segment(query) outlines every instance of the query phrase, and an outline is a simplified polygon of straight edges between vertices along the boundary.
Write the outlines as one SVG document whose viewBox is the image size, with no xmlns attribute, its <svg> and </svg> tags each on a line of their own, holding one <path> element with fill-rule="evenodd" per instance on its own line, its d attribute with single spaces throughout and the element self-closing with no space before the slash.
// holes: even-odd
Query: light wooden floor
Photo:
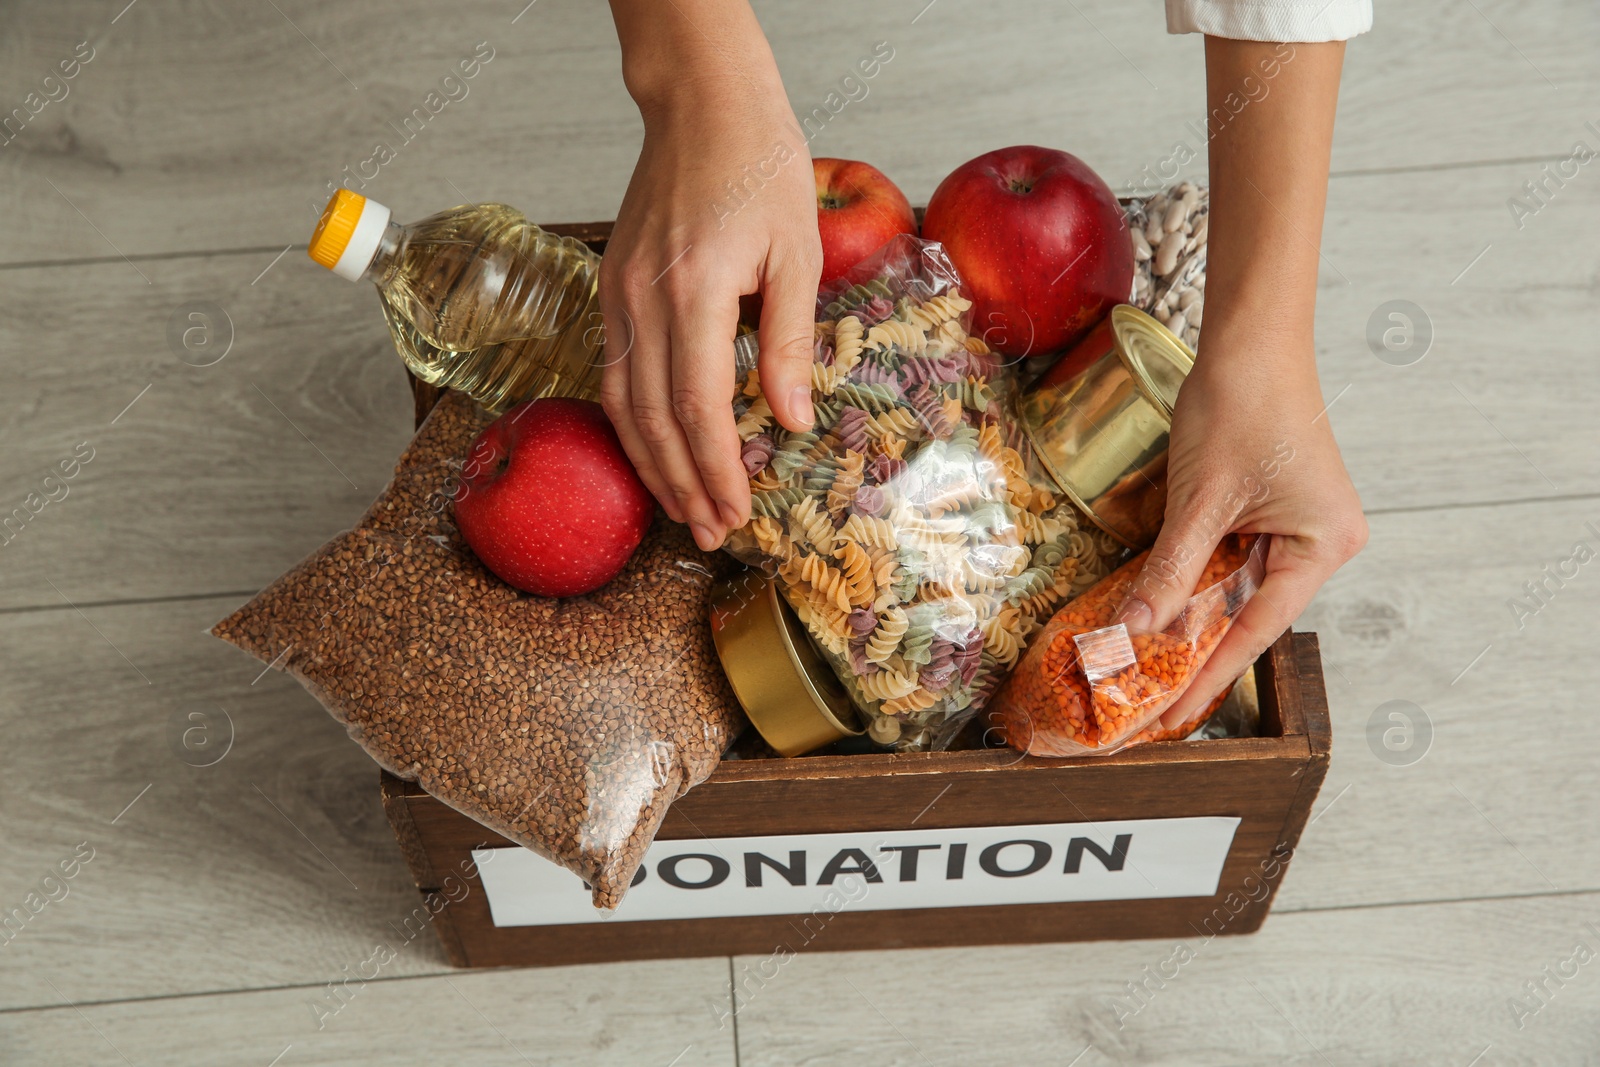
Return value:
<svg viewBox="0 0 1600 1067">
<path fill-rule="evenodd" d="M 1589 164 L 1519 229 L 1506 202 L 1580 140 L 1600 149 L 1600 18 L 1591 0 L 1378 0 L 1378 28 L 1350 49 L 1329 207 L 1318 336 L 1329 412 L 1371 516 L 1372 546 L 1327 588 L 1301 625 L 1323 634 L 1336 739 L 1332 771 L 1275 913 L 1257 936 L 1213 942 L 1140 1013 L 1119 1026 L 1111 997 L 1172 951 L 1160 942 L 800 957 L 719 1025 L 744 959 L 461 974 L 419 940 L 320 1032 L 309 1005 L 415 904 L 403 865 L 377 805 L 374 768 L 305 692 L 202 634 L 206 626 L 360 514 L 408 436 L 409 401 L 372 295 L 309 266 L 301 250 L 327 177 L 356 161 L 482 40 L 495 58 L 368 189 L 404 220 L 465 198 L 509 200 L 550 221 L 611 217 L 640 141 L 604 7 L 574 0 L 361 3 L 41 0 L 0 4 L 0 112 L 12 109 L 85 39 L 95 57 L 0 155 L 1 514 L 16 508 L 81 441 L 94 453 L 70 487 L 0 551 L 0 909 L 15 907 L 84 841 L 94 857 L 0 955 L 0 1062 L 7 1064 L 936 1064 L 1600 1064 L 1600 961 L 1570 970 L 1577 945 L 1600 951 L 1600 723 L 1593 706 L 1600 576 L 1587 566 L 1519 631 L 1507 603 L 1599 525 L 1600 163 Z M 1167 38 L 1154 0 L 832 3 L 759 4 L 797 109 L 808 112 L 881 39 L 895 58 L 813 143 L 815 153 L 873 160 L 922 201 L 946 171 L 980 150 L 1026 141 L 1071 148 L 1119 185 L 1170 155 L 1202 111 L 1200 41 Z M 1428 357 L 1408 368 L 1380 363 L 1364 342 L 1369 315 L 1393 298 L 1420 304 L 1436 333 Z M 1427 757 L 1401 768 L 1376 758 L 1366 728 L 1378 705 L 1398 698 L 1421 706 L 1434 734 Z M 186 366 L 167 339 L 200 301 L 226 310 L 233 344 L 214 366 Z M 173 746 L 192 714 L 227 714 L 236 743 L 215 767 L 188 767 Z M 1547 993 L 1520 1026 L 1509 1005 L 1542 980 Z"/>
</svg>

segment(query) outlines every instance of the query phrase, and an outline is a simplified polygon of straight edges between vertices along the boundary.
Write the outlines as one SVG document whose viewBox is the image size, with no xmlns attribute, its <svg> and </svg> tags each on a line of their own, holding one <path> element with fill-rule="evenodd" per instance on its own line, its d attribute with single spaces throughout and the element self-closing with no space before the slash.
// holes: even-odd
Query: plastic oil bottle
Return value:
<svg viewBox="0 0 1600 1067">
<path fill-rule="evenodd" d="M 465 392 L 494 412 L 526 399 L 552 395 L 597 399 L 602 366 L 603 331 L 596 297 L 600 257 L 574 238 L 556 236 L 533 224 L 514 208 L 495 203 L 456 207 L 404 226 L 391 220 L 389 208 L 342 188 L 334 194 L 318 221 L 307 252 L 314 261 L 348 281 L 367 279 L 376 284 L 395 344 L 410 370 L 424 382 Z"/>
</svg>

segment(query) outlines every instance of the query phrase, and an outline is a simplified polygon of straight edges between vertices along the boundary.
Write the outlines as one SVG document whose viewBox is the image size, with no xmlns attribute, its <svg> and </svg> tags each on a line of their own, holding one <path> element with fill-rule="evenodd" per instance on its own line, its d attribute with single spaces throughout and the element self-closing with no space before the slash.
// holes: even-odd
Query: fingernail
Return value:
<svg viewBox="0 0 1600 1067">
<path fill-rule="evenodd" d="M 1149 628 L 1153 618 L 1150 607 L 1140 598 L 1132 597 L 1124 602 L 1113 620 L 1114 624 L 1123 624 L 1130 632 L 1142 632 Z"/>
<path fill-rule="evenodd" d="M 798 420 L 805 428 L 809 428 L 814 422 L 814 412 L 812 404 L 812 395 L 810 387 L 806 385 L 798 385 L 791 391 L 791 407 L 796 415 Z"/>
<path fill-rule="evenodd" d="M 721 540 L 707 527 L 699 523 L 691 523 L 690 525 L 693 536 L 698 546 L 704 551 L 713 551 L 720 546 Z"/>
<path fill-rule="evenodd" d="M 730 530 L 742 527 L 745 523 L 740 519 L 738 510 L 730 503 L 725 501 L 718 501 L 717 506 L 724 523 Z"/>
<path fill-rule="evenodd" d="M 685 515 L 682 505 L 673 497 L 670 496 L 658 499 L 670 519 L 674 522 L 682 524 L 685 520 Z"/>
</svg>

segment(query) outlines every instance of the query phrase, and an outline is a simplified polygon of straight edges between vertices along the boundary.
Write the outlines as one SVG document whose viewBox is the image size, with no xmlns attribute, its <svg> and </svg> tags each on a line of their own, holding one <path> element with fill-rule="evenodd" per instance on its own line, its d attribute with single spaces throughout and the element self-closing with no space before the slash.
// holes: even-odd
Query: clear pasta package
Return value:
<svg viewBox="0 0 1600 1067">
<path fill-rule="evenodd" d="M 753 502 L 751 522 L 730 536 L 728 547 L 739 558 L 774 571 L 784 595 L 856 704 L 872 740 L 904 750 L 943 747 L 986 702 L 1043 621 L 1062 603 L 1108 574 L 1125 550 L 1065 501 L 1035 462 L 1012 414 L 1013 372 L 968 330 L 971 310 L 953 266 L 936 243 L 901 235 L 819 298 L 812 377 L 815 424 L 808 432 L 789 432 L 775 422 L 754 369 L 746 373 L 734 405 Z"/>
<path fill-rule="evenodd" d="M 989 718 L 1010 746 L 1033 755 L 1062 757 L 1110 753 L 1134 743 L 1188 735 L 1222 703 L 1221 695 L 1176 730 L 1162 730 L 1157 720 L 1181 697 L 1258 588 L 1264 575 L 1267 538 L 1229 534 L 1208 559 L 1195 593 L 1168 626 L 1158 632 L 1131 634 L 1123 624 L 1113 624 L 1114 615 L 1131 590 L 1148 553 L 1140 554 L 1061 609 L 1046 625 L 991 704 Z"/>
</svg>

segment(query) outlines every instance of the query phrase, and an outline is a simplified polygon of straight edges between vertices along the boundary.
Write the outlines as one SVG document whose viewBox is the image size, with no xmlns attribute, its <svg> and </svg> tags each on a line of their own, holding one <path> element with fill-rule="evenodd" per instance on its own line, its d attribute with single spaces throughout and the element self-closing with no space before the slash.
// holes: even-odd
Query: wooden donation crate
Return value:
<svg viewBox="0 0 1600 1067">
<path fill-rule="evenodd" d="M 1028 757 L 1003 749 L 729 760 L 672 806 L 627 899 L 613 916 L 593 911 L 587 889 L 572 875 L 465 817 L 407 781 L 382 774 L 382 802 L 424 902 L 419 909 L 457 966 L 554 965 L 650 958 L 1202 936 L 1253 932 L 1261 927 L 1327 773 L 1331 733 L 1316 635 L 1289 632 L 1272 645 L 1254 667 L 1261 715 L 1259 737 L 1149 743 L 1106 756 L 1062 760 Z M 603 248 L 610 224 L 550 227 Z M 418 421 L 436 400 L 431 388 L 417 385 Z"/>
</svg>

